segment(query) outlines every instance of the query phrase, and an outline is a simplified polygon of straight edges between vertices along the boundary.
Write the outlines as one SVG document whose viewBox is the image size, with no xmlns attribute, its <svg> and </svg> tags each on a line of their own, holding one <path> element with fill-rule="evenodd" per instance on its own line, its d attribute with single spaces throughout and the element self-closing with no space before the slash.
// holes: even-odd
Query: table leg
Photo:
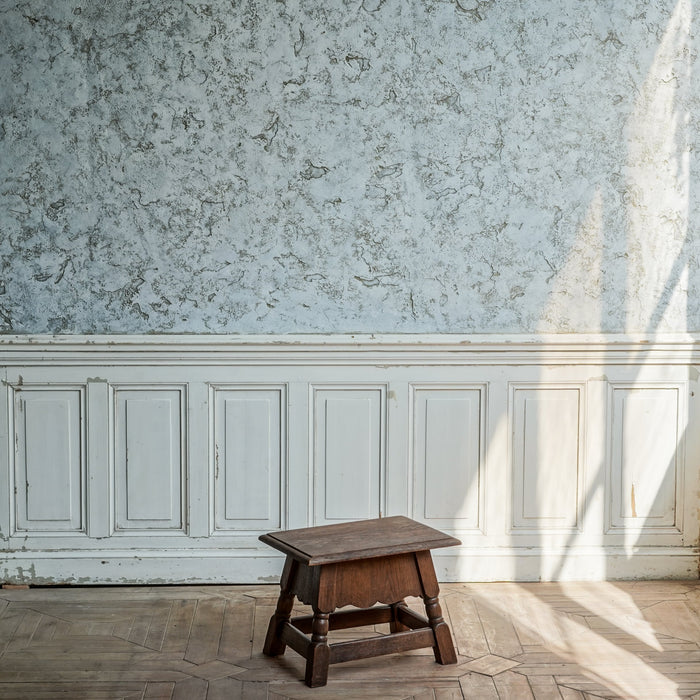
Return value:
<svg viewBox="0 0 700 700">
<path fill-rule="evenodd" d="M 305 682 L 308 687 L 318 687 L 326 685 L 330 660 L 330 649 L 327 638 L 329 627 L 329 613 L 323 613 L 314 607 L 314 617 L 312 622 L 311 641 L 308 651 L 305 674 Z"/>
<path fill-rule="evenodd" d="M 443 617 L 438 597 L 439 589 L 430 551 L 426 551 L 416 552 L 415 556 L 424 592 L 422 597 L 424 602 L 429 623 L 435 637 L 435 644 L 433 648 L 436 661 L 441 664 L 452 664 L 457 663 L 457 658 L 449 628 Z"/>
<path fill-rule="evenodd" d="M 398 602 L 391 605 L 392 617 L 390 624 L 390 632 L 395 633 L 408 631 L 410 628 L 398 621 L 398 609 L 401 608 L 407 609 L 408 607 L 404 600 Z"/>
<path fill-rule="evenodd" d="M 436 661 L 441 664 L 452 664 L 457 663 L 457 659 L 450 633 L 449 628 L 443 617 L 438 597 L 425 597 L 424 601 L 429 622 L 435 636 L 436 645 L 433 648 Z"/>
<path fill-rule="evenodd" d="M 278 656 L 284 654 L 286 646 L 281 640 L 281 631 L 284 624 L 290 620 L 295 596 L 292 592 L 298 566 L 298 562 L 288 555 L 283 571 L 280 583 L 281 589 L 275 612 L 270 619 L 263 648 L 263 654 L 270 656 Z"/>
</svg>

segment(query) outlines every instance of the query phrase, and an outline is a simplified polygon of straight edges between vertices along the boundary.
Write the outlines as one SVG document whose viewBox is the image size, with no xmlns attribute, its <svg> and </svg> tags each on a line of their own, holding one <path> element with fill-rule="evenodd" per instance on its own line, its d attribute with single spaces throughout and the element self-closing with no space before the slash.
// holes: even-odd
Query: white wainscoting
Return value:
<svg viewBox="0 0 700 700">
<path fill-rule="evenodd" d="M 266 531 L 402 513 L 459 537 L 463 546 L 434 553 L 441 580 L 524 580 L 698 577 L 699 428 L 698 391 L 700 348 L 697 337 L 559 336 L 536 337 L 388 336 L 254 336 L 52 337 L 0 336 L 0 581 L 46 583 L 276 582 L 283 565 L 277 553 L 259 543 L 258 536 Z"/>
</svg>

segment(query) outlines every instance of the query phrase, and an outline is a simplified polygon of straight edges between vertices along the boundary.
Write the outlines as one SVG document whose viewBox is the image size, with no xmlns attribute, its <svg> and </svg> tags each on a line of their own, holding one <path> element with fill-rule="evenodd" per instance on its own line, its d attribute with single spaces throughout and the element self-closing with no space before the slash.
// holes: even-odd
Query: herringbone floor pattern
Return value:
<svg viewBox="0 0 700 700">
<path fill-rule="evenodd" d="M 282 658 L 270 659 L 261 654 L 264 633 L 277 597 L 277 586 L 236 586 L 0 589 L 0 699 L 71 699 L 282 700 L 286 698 L 414 700 L 462 700 L 632 698 L 654 699 L 700 697 L 700 582 L 640 582 L 630 583 L 552 584 L 451 584 L 442 586 L 443 610 L 451 626 L 459 655 L 457 666 L 437 666 L 430 649 L 331 666 L 328 686 L 311 690 L 302 683 L 304 661 L 290 649 Z M 384 634 L 388 629 L 362 629 L 365 635 Z M 358 630 L 347 630 L 337 636 L 358 636 Z"/>
</svg>

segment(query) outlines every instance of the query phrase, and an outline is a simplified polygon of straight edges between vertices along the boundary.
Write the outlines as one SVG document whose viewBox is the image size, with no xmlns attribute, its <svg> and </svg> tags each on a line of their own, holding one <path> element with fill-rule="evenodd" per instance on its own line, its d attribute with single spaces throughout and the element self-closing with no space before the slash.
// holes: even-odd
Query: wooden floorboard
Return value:
<svg viewBox="0 0 700 700">
<path fill-rule="evenodd" d="M 205 586 L 0 589 L 0 700 L 39 700 L 65 697 L 74 700 L 238 700 L 349 700 L 366 698 L 388 700 L 560 700 L 700 698 L 700 582 L 663 582 L 520 584 L 443 584 L 441 606 L 453 632 L 459 663 L 446 667 L 435 664 L 430 648 L 331 666 L 327 687 L 310 689 L 303 684 L 304 660 L 291 650 L 276 659 L 263 656 L 262 648 L 269 617 L 273 612 L 278 590 L 276 586 Z M 338 639 L 387 634 L 387 624 L 334 632 Z M 308 607 L 297 603 L 294 614 L 308 614 Z M 408 599 L 411 609 L 421 610 L 420 599 Z"/>
</svg>

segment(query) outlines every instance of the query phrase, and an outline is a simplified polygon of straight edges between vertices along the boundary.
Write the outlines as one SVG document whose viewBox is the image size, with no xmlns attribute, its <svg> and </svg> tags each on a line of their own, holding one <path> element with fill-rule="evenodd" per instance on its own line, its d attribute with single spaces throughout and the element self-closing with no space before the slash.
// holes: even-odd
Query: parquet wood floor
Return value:
<svg viewBox="0 0 700 700">
<path fill-rule="evenodd" d="M 700 582 L 659 582 L 527 584 L 442 584 L 443 610 L 451 626 L 459 657 L 455 667 L 435 664 L 430 649 L 331 666 L 328 686 L 311 690 L 302 683 L 304 660 L 289 649 L 283 657 L 269 659 L 260 653 L 267 624 L 277 597 L 277 586 L 239 586 L 0 589 L 0 699 L 49 700 L 60 698 L 95 700 L 266 700 L 303 699 L 460 700 L 465 697 L 480 700 L 583 700 L 595 698 L 700 699 Z M 388 632 L 380 626 L 359 631 L 368 637 Z M 336 638 L 358 636 L 357 629 L 334 633 Z M 420 600 L 412 600 L 410 605 L 420 611 Z"/>
</svg>

